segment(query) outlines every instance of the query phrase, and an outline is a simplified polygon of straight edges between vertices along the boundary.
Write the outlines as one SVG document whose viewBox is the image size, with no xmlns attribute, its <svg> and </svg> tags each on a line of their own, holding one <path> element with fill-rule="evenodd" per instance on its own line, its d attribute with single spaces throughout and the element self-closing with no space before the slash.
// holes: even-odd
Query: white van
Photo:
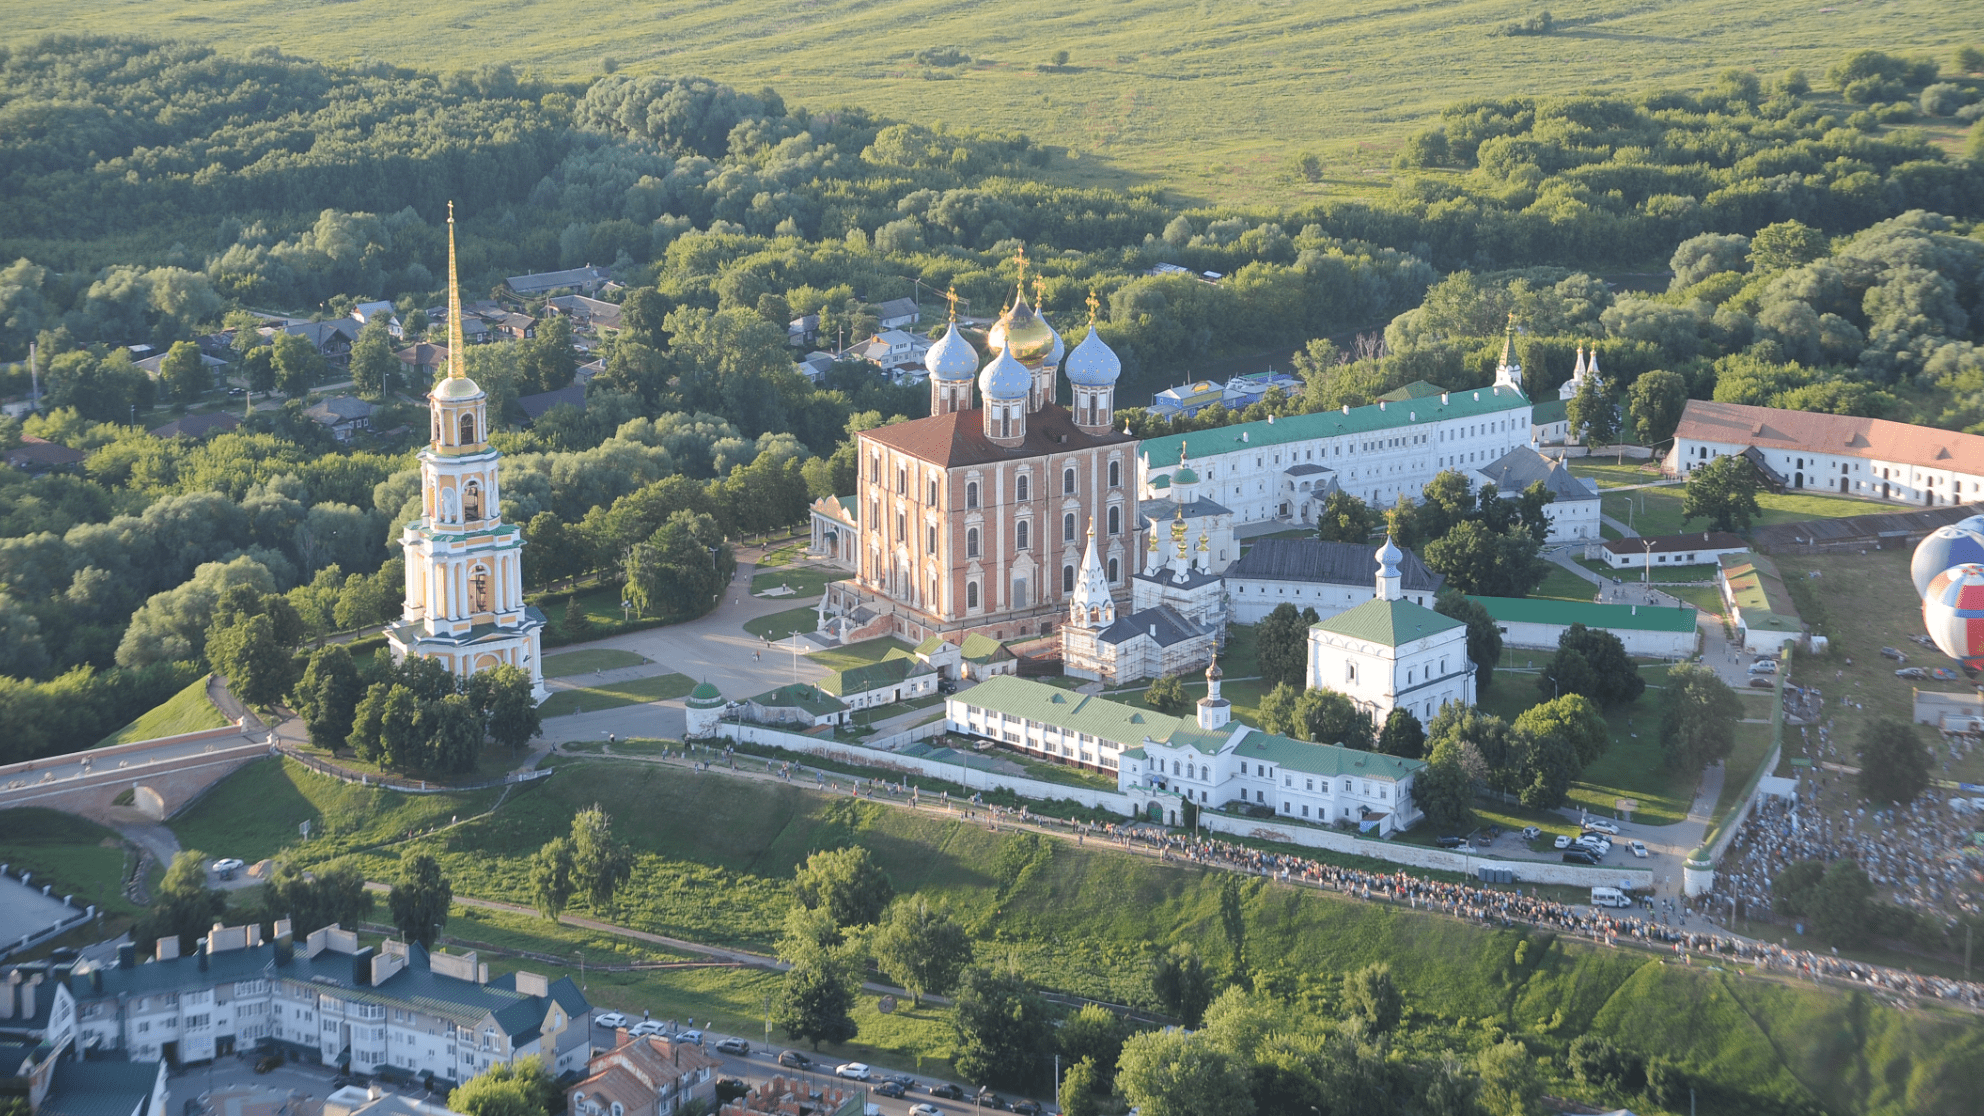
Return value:
<svg viewBox="0 0 1984 1116">
<path fill-rule="evenodd" d="M 1590 902 L 1592 906 L 1597 906 L 1622 908 L 1631 906 L 1632 901 L 1619 889 L 1611 887 L 1593 887 L 1590 894 Z"/>
</svg>

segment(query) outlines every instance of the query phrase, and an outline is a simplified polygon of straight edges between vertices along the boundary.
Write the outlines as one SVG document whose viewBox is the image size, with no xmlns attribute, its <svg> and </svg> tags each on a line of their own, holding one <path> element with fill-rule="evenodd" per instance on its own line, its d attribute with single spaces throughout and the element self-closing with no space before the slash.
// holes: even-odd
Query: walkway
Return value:
<svg viewBox="0 0 1984 1116">
<path fill-rule="evenodd" d="M 1601 513 L 1601 521 L 1604 525 L 1609 526 L 1626 538 L 1637 538 L 1641 537 L 1635 529 L 1607 514 Z"/>
</svg>

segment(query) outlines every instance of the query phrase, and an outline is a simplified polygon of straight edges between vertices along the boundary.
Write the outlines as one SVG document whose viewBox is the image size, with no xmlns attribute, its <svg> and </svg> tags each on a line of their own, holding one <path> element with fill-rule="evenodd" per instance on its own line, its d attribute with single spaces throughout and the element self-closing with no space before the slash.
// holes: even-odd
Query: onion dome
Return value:
<svg viewBox="0 0 1984 1116">
<path fill-rule="evenodd" d="M 1200 478 L 1188 465 L 1181 465 L 1172 475 L 1173 484 L 1181 485 L 1196 484 Z"/>
<path fill-rule="evenodd" d="M 1396 546 L 1389 535 L 1386 542 L 1378 551 L 1376 556 L 1379 563 L 1385 573 L 1393 575 L 1398 574 L 1398 568 L 1404 557 L 1403 551 Z"/>
<path fill-rule="evenodd" d="M 1053 350 L 1057 337 L 1051 327 L 1029 307 L 1022 290 L 1010 309 L 1006 311 L 988 332 L 988 346 L 1002 349 L 1018 362 L 1035 365 L 1044 362 Z"/>
<path fill-rule="evenodd" d="M 978 354 L 961 334 L 953 320 L 943 336 L 928 350 L 924 364 L 933 380 L 953 382 L 969 380 L 978 370 L 979 363 Z"/>
<path fill-rule="evenodd" d="M 1172 482 L 1170 475 L 1159 475 L 1151 480 L 1150 487 L 1154 490 L 1161 490 L 1170 489 Z"/>
<path fill-rule="evenodd" d="M 693 690 L 686 703 L 691 708 L 703 709 L 714 708 L 724 705 L 725 701 L 717 688 L 705 680 Z"/>
<path fill-rule="evenodd" d="M 1972 671 L 1984 664 L 1984 565 L 1961 564 L 1940 572 L 1930 582 L 1923 600 L 1923 618 L 1926 630 L 1939 649 Z"/>
<path fill-rule="evenodd" d="M 1205 673 L 1205 677 L 1209 682 L 1222 680 L 1224 674 L 1219 667 L 1215 656 L 1210 663 Z"/>
<path fill-rule="evenodd" d="M 1091 323 L 1086 337 L 1077 346 L 1067 359 L 1066 372 L 1071 383 L 1078 386 L 1104 387 L 1114 385 L 1120 375 L 1122 366 L 1119 358 L 1102 340 Z"/>
<path fill-rule="evenodd" d="M 1984 534 L 1961 523 L 1938 528 L 1925 537 L 1915 550 L 1911 562 L 1911 578 L 1919 596 L 1925 594 L 1931 582 L 1938 574 L 1961 563 L 1984 563 Z"/>
<path fill-rule="evenodd" d="M 979 389 L 986 400 L 1010 401 L 1024 399 L 1029 395 L 1033 384 L 1032 373 L 1003 348 L 994 359 L 979 375 Z"/>
</svg>

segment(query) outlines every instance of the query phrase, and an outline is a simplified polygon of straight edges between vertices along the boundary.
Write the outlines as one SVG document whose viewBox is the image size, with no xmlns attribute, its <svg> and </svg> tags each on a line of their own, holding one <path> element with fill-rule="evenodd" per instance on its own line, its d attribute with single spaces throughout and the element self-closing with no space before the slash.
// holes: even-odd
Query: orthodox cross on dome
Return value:
<svg viewBox="0 0 1984 1116">
<path fill-rule="evenodd" d="M 1020 300 L 1024 300 L 1024 294 L 1026 275 L 1026 262 L 1024 243 L 1017 248 L 1013 258 L 1018 270 L 1017 286 Z"/>
<path fill-rule="evenodd" d="M 1035 297 L 1034 303 L 1036 310 L 1044 308 L 1045 282 L 1040 277 L 1036 276 L 1033 285 Z"/>
<path fill-rule="evenodd" d="M 954 323 L 957 319 L 957 307 L 960 297 L 956 295 L 954 284 L 946 290 L 944 297 L 948 305 L 949 321 Z"/>
<path fill-rule="evenodd" d="M 1095 326 L 1100 303 L 1095 292 L 1092 288 L 1085 303 L 1089 309 L 1089 324 L 1091 328 Z"/>
</svg>

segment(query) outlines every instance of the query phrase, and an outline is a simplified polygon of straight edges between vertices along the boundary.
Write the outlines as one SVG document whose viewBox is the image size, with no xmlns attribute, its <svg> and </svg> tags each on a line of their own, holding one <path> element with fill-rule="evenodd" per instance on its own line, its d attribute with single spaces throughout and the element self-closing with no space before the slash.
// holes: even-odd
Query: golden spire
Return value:
<svg viewBox="0 0 1984 1116">
<path fill-rule="evenodd" d="M 949 310 L 949 321 L 954 323 L 957 319 L 957 304 L 959 300 L 953 284 L 947 290 L 944 296 L 948 304 Z"/>
<path fill-rule="evenodd" d="M 1510 366 L 1513 362 L 1513 341 L 1516 328 L 1513 310 L 1508 315 L 1504 349 L 1501 361 L 1502 366 Z"/>
<path fill-rule="evenodd" d="M 1089 309 L 1089 324 L 1091 328 L 1095 326 L 1100 303 L 1095 291 L 1091 288 L 1086 303 Z"/>
<path fill-rule="evenodd" d="M 1181 438 L 1180 456 L 1179 460 L 1182 465 L 1187 459 L 1187 453 L 1188 441 Z"/>
<path fill-rule="evenodd" d="M 464 343 L 456 257 L 455 222 L 452 200 L 448 202 L 448 230 L 449 244 L 448 267 L 448 304 L 449 378 L 458 379 L 465 377 L 464 364 Z"/>
</svg>

